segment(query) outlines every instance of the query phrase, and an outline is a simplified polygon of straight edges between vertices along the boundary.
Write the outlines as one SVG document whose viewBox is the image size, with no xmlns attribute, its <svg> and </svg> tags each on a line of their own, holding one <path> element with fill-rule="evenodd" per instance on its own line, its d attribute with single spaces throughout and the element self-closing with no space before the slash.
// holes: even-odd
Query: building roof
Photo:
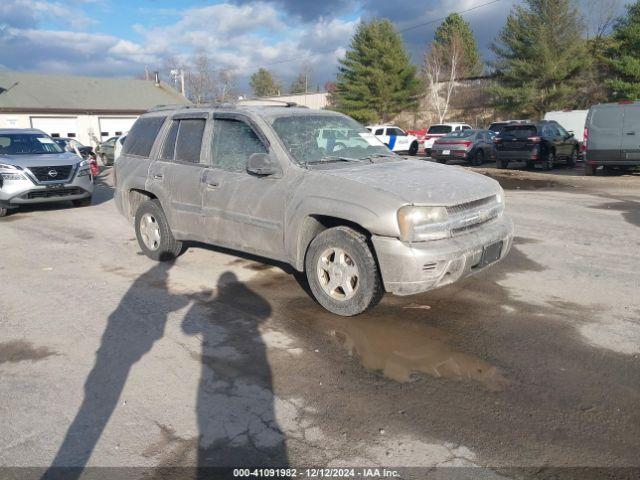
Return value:
<svg viewBox="0 0 640 480">
<path fill-rule="evenodd" d="M 30 113 L 34 112 L 89 113 L 125 113 L 136 114 L 141 113 L 157 105 L 166 104 L 191 104 L 186 98 L 166 84 L 161 82 L 157 87 L 154 80 L 143 80 L 123 78 L 109 78 L 60 75 L 50 75 L 0 70 L 0 112 L 19 112 Z"/>
</svg>

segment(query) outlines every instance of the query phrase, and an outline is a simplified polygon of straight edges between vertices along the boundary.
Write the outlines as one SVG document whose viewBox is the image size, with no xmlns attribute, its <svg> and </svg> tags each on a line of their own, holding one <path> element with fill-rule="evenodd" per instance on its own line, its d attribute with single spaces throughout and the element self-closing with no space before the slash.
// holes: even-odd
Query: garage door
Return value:
<svg viewBox="0 0 640 480">
<path fill-rule="evenodd" d="M 99 117 L 101 139 L 104 140 L 114 136 L 119 136 L 124 134 L 129 131 L 131 127 L 137 118 L 138 117 Z"/>
<path fill-rule="evenodd" d="M 77 117 L 31 117 L 31 122 L 32 128 L 40 129 L 53 137 L 65 137 L 74 138 L 78 136 L 78 126 Z"/>
</svg>

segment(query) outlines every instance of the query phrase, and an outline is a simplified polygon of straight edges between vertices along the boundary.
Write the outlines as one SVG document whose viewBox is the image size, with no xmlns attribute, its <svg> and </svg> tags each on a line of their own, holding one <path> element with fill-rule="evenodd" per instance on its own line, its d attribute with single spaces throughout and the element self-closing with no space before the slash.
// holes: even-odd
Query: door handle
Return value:
<svg viewBox="0 0 640 480">
<path fill-rule="evenodd" d="M 219 186 L 219 182 L 215 180 L 211 180 L 206 182 L 207 188 L 213 189 Z"/>
<path fill-rule="evenodd" d="M 637 133 L 634 131 L 630 131 L 632 132 L 628 132 L 625 134 L 630 135 L 634 135 Z"/>
<path fill-rule="evenodd" d="M 159 180 L 163 179 L 164 176 L 161 174 L 155 174 L 153 177 L 154 179 Z"/>
</svg>

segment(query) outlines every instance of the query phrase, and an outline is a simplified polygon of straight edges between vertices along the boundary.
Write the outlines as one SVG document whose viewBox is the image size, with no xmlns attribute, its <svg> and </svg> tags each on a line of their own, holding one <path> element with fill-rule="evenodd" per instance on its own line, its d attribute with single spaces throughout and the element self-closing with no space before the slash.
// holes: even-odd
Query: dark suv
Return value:
<svg viewBox="0 0 640 480">
<path fill-rule="evenodd" d="M 568 132 L 555 121 L 541 121 L 536 123 L 512 124 L 504 126 L 498 136 L 494 137 L 494 154 L 498 168 L 507 168 L 509 162 L 517 161 L 526 162 L 527 168 L 533 168 L 537 164 L 542 164 L 546 170 L 552 170 L 557 160 L 562 160 L 569 166 L 573 166 L 577 160 L 579 151 L 579 144 L 572 132 Z"/>
</svg>

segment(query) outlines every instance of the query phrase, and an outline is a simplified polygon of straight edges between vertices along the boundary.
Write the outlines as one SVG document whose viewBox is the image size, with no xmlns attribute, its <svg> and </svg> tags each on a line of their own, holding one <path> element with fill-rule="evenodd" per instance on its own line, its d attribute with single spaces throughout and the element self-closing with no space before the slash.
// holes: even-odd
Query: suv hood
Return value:
<svg viewBox="0 0 640 480">
<path fill-rule="evenodd" d="M 440 206 L 452 206 L 484 198 L 498 193 L 500 189 L 498 182 L 483 175 L 467 171 L 457 167 L 438 164 L 421 160 L 402 160 L 373 164 L 368 164 L 318 171 L 322 174 L 347 179 L 377 190 L 385 191 L 394 194 L 409 204 Z"/>
<path fill-rule="evenodd" d="M 0 155 L 0 164 L 7 164 L 24 168 L 40 166 L 52 166 L 73 165 L 83 160 L 75 154 L 67 152 L 63 153 L 24 155 Z"/>
</svg>

